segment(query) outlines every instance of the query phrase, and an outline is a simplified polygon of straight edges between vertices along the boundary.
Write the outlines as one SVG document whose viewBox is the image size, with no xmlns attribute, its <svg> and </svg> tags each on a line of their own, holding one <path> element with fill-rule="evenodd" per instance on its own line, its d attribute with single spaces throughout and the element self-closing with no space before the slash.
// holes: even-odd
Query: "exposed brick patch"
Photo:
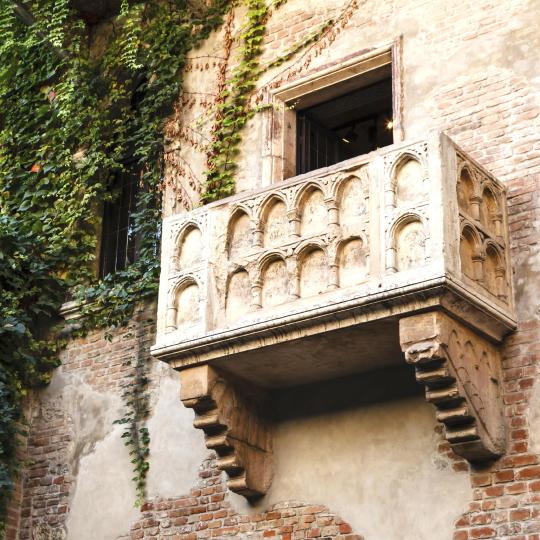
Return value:
<svg viewBox="0 0 540 540">
<path fill-rule="evenodd" d="M 76 478 L 76 470 L 68 464 L 69 447 L 73 440 L 74 434 L 72 420 L 64 409 L 63 402 L 45 402 L 38 393 L 29 403 L 28 419 L 30 423 L 27 450 L 23 457 L 27 464 L 21 476 L 24 494 L 20 508 L 19 534 L 8 539 L 24 540 L 38 538 L 49 538 L 53 540 L 63 538 L 65 522 L 69 511 L 69 497 Z M 106 339 L 105 331 L 94 331 L 84 338 L 71 341 L 61 355 L 62 369 L 65 374 L 75 374 L 97 391 L 102 392 L 111 391 L 121 396 L 121 387 L 132 374 L 134 367 L 133 359 L 135 354 L 149 355 L 149 347 L 154 343 L 155 329 L 155 306 L 151 305 L 136 311 L 129 325 L 114 332 L 111 340 Z"/>
<path fill-rule="evenodd" d="M 223 474 L 216 468 L 215 460 L 209 458 L 202 466 L 199 474 L 200 484 L 184 497 L 171 499 L 155 499 L 144 506 L 141 517 L 131 528 L 130 539 L 135 540 L 146 538 L 170 538 L 174 540 L 187 540 L 237 538 L 245 538 L 248 534 L 250 539 L 257 540 L 267 539 L 278 540 L 320 539 L 331 540 L 365 540 L 362 536 L 353 533 L 352 527 L 324 506 L 291 501 L 276 504 L 268 510 L 250 515 L 241 515 L 234 510 L 226 497 L 227 489 L 223 481 Z"/>
</svg>

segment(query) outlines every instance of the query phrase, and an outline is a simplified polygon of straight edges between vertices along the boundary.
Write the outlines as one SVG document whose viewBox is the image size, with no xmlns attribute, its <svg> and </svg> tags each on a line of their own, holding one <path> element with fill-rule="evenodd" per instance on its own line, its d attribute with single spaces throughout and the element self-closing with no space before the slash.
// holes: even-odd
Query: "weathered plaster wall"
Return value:
<svg viewBox="0 0 540 540">
<path fill-rule="evenodd" d="M 435 424 L 433 413 L 422 397 L 389 403 L 381 403 L 357 409 L 321 415 L 300 420 L 294 419 L 278 426 L 275 442 L 276 448 L 275 480 L 268 497 L 271 502 L 286 500 L 309 500 L 336 510 L 353 528 L 367 538 L 441 540 L 451 538 L 456 516 L 467 507 L 470 489 L 467 474 L 455 472 L 449 459 L 438 452 L 440 436 L 434 432 Z M 399 459 L 395 454 L 399 447 Z"/>
<path fill-rule="evenodd" d="M 431 407 L 426 404 L 420 388 L 416 385 L 411 367 L 404 367 L 283 392 L 277 403 L 278 417 L 274 437 L 275 466 L 274 481 L 267 496 L 252 508 L 240 496 L 232 495 L 234 507 L 243 512 L 259 512 L 271 505 L 288 500 L 307 500 L 338 511 L 340 516 L 367 539 L 383 538 L 387 540 L 416 539 L 446 539 L 451 537 L 456 517 L 467 507 L 470 491 L 468 475 L 458 469 L 463 465 L 440 452 L 441 437 Z M 399 459 L 395 458 L 399 447 Z"/>
<path fill-rule="evenodd" d="M 151 466 L 148 478 L 148 493 L 150 497 L 173 497 L 189 492 L 198 480 L 199 467 L 208 454 L 202 432 L 192 428 L 193 412 L 182 405 L 179 399 L 180 382 L 177 374 L 165 365 L 156 365 L 156 371 L 158 375 L 155 405 L 148 426 L 151 436 Z"/>
</svg>

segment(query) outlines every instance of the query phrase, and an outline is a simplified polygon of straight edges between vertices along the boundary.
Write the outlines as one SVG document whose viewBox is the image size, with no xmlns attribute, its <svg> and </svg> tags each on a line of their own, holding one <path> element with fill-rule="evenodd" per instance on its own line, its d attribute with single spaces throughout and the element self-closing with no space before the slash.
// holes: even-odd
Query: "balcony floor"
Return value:
<svg viewBox="0 0 540 540">
<path fill-rule="evenodd" d="M 397 319 L 390 320 L 386 319 L 321 334 L 304 337 L 270 346 L 255 349 L 237 354 L 233 357 L 225 356 L 211 362 L 211 365 L 265 388 L 271 389 L 288 387 L 386 368 L 390 366 L 403 364 L 404 357 L 399 344 L 399 328 Z"/>
</svg>

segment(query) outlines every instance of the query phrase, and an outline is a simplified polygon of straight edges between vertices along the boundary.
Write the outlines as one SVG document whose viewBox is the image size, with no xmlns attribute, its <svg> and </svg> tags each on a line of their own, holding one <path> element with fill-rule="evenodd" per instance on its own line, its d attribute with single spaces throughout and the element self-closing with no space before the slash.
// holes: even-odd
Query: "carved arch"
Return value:
<svg viewBox="0 0 540 540">
<path fill-rule="evenodd" d="M 288 201 L 284 194 L 277 192 L 272 192 L 264 197 L 264 198 L 260 204 L 259 207 L 258 217 L 260 221 L 264 221 L 268 212 L 270 206 L 274 203 L 278 201 L 282 202 L 285 206 L 288 212 L 291 209 L 289 205 Z"/>
<path fill-rule="evenodd" d="M 459 210 L 478 220 L 477 203 L 480 197 L 476 175 L 467 162 L 462 162 L 458 164 L 456 188 Z"/>
<path fill-rule="evenodd" d="M 362 282 L 368 277 L 370 269 L 369 266 L 369 249 L 364 235 L 357 235 L 341 240 L 338 244 L 336 253 L 339 287 L 345 287 L 355 285 Z"/>
<path fill-rule="evenodd" d="M 200 285 L 196 278 L 191 275 L 184 277 L 173 286 L 170 291 L 168 297 L 167 320 L 166 325 L 169 332 L 185 327 L 196 326 L 202 319 L 200 304 Z"/>
<path fill-rule="evenodd" d="M 387 244 L 389 246 L 389 253 L 387 259 L 387 269 L 393 269 L 397 271 L 407 270 L 426 264 L 430 256 L 430 249 L 428 229 L 425 218 L 417 212 L 406 212 L 398 217 L 391 226 L 387 238 Z"/>
<path fill-rule="evenodd" d="M 315 180 L 310 180 L 304 185 L 293 195 L 292 202 L 292 208 L 296 209 L 298 210 L 300 205 L 302 201 L 309 192 L 314 190 L 318 190 L 322 192 L 324 199 L 330 194 L 326 192 L 325 186 L 321 183 Z"/>
<path fill-rule="evenodd" d="M 369 218 L 369 178 L 365 167 L 359 171 L 359 174 L 352 174 L 342 175 L 334 185 L 332 192 L 332 196 L 337 203 L 338 219 L 343 235 L 358 233 L 361 222 Z"/>
<path fill-rule="evenodd" d="M 339 173 L 332 184 L 328 195 L 334 199 L 338 200 L 345 184 L 351 180 L 359 180 L 366 192 L 366 198 L 369 198 L 369 180 L 370 180 L 368 168 L 367 166 L 361 166 L 358 170 Z"/>
<path fill-rule="evenodd" d="M 230 213 L 227 226 L 227 251 L 228 257 L 233 259 L 244 254 L 251 246 L 251 238 L 253 230 L 250 210 L 238 204 Z"/>
<path fill-rule="evenodd" d="M 307 242 L 302 245 L 298 252 L 299 293 L 300 297 L 308 297 L 323 293 L 327 291 L 330 284 L 329 277 L 328 250 L 322 243 L 312 242 Z"/>
<path fill-rule="evenodd" d="M 260 276 L 263 270 L 265 266 L 271 262 L 276 259 L 281 259 L 285 261 L 286 257 L 285 251 L 280 249 L 273 249 L 273 250 L 266 252 L 261 256 L 259 258 L 256 263 L 257 273 Z"/>
<path fill-rule="evenodd" d="M 427 165 L 423 156 L 406 151 L 393 163 L 390 173 L 391 183 L 391 187 L 393 194 L 393 206 L 406 206 L 424 199 L 426 196 Z"/>
<path fill-rule="evenodd" d="M 502 218 L 501 213 L 501 203 L 498 191 L 491 182 L 485 182 L 482 186 L 482 193 L 480 207 L 480 221 L 485 228 L 492 234 L 498 237 L 501 233 L 501 222 Z"/>
<path fill-rule="evenodd" d="M 470 234 L 474 240 L 474 244 L 477 252 L 481 252 L 480 251 L 482 244 L 482 237 L 473 222 L 465 218 L 461 219 L 461 237 L 465 234 Z"/>
<path fill-rule="evenodd" d="M 289 235 L 289 217 L 288 219 L 289 208 L 286 199 L 281 194 L 273 193 L 263 201 L 259 215 L 259 221 L 262 231 L 262 243 L 264 247 L 274 247 L 286 242 Z"/>
<path fill-rule="evenodd" d="M 252 278 L 246 266 L 239 266 L 227 276 L 225 292 L 225 316 L 227 323 L 231 323 L 242 317 L 246 312 L 250 310 L 253 301 L 252 294 Z"/>
<path fill-rule="evenodd" d="M 483 269 L 483 284 L 490 293 L 502 300 L 506 301 L 508 293 L 508 289 L 506 271 L 506 264 L 503 252 L 499 245 L 490 239 L 488 239 L 484 242 L 483 249 L 484 260 Z"/>
<path fill-rule="evenodd" d="M 328 248 L 322 239 L 307 239 L 302 241 L 298 244 L 294 250 L 294 255 L 300 258 L 309 251 L 315 249 L 319 249 L 323 250 L 326 256 L 328 256 Z"/>
<path fill-rule="evenodd" d="M 325 200 L 325 189 L 316 182 L 310 182 L 297 194 L 295 205 L 300 221 L 300 235 L 305 237 L 325 233 L 329 222 L 328 210 Z"/>
<path fill-rule="evenodd" d="M 265 308 L 277 306 L 286 303 L 290 298 L 290 292 L 289 288 L 290 278 L 285 257 L 280 253 L 274 251 L 264 256 L 260 262 L 261 298 L 261 306 Z"/>
<path fill-rule="evenodd" d="M 461 273 L 474 280 L 478 280 L 482 279 L 482 240 L 475 226 L 467 220 L 463 220 L 461 228 L 460 241 L 460 253 Z"/>
<path fill-rule="evenodd" d="M 183 270 L 188 269 L 201 263 L 203 257 L 202 232 L 199 225 L 193 221 L 187 221 L 175 235 L 173 244 L 174 248 L 174 254 L 172 258 L 174 266 L 177 270 Z"/>
</svg>

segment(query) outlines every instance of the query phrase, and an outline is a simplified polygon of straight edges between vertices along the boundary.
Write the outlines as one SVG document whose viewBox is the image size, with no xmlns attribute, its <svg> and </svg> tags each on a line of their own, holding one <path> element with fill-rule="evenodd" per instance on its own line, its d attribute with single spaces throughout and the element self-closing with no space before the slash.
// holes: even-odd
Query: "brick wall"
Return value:
<svg viewBox="0 0 540 540">
<path fill-rule="evenodd" d="M 30 427 L 25 458 L 26 465 L 21 478 L 24 494 L 20 511 L 20 523 L 18 536 L 10 532 L 7 539 L 55 540 L 64 538 L 64 526 L 69 511 L 70 497 L 76 482 L 77 464 L 71 458 L 75 441 L 73 419 L 63 408 L 64 404 L 60 401 L 50 403 L 37 394 L 28 405 Z M 154 304 L 137 311 L 129 325 L 125 328 L 112 332 L 112 338 L 108 340 L 106 331 L 95 331 L 84 338 L 71 341 L 61 355 L 63 373 L 75 373 L 98 392 L 112 391 L 119 396 L 122 392 L 122 385 L 129 381 L 133 372 L 135 355 L 144 353 L 149 359 L 149 348 L 155 336 Z M 88 410 L 89 416 L 96 413 Z"/>
<path fill-rule="evenodd" d="M 216 468 L 214 459 L 208 459 L 201 465 L 199 485 L 186 497 L 171 499 L 156 499 L 144 505 L 140 520 L 132 526 L 130 538 L 136 540 L 147 538 L 169 538 L 173 540 L 192 540 L 214 538 L 249 538 L 255 540 L 270 538 L 285 540 L 324 538 L 328 540 L 363 540 L 363 537 L 353 533 L 350 526 L 323 506 L 291 501 L 277 504 L 267 511 L 250 515 L 241 515 L 232 508 L 228 499 L 222 473 Z"/>
</svg>

